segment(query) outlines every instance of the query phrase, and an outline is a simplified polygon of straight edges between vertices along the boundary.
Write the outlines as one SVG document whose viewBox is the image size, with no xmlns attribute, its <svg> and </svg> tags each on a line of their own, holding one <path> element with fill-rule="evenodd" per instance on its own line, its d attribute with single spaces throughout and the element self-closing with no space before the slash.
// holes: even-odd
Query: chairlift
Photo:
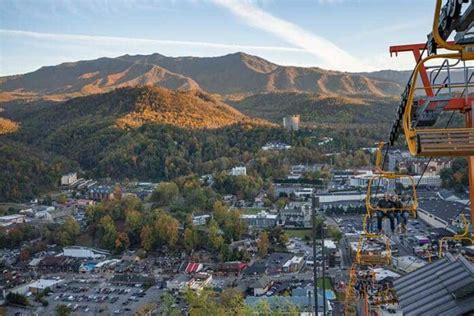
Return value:
<svg viewBox="0 0 474 316">
<path fill-rule="evenodd" d="M 402 103 L 398 112 L 399 116 L 394 123 L 395 128 L 402 125 L 411 155 L 436 157 L 441 156 L 467 156 L 474 155 L 474 129 L 472 125 L 472 104 L 474 100 L 471 96 L 474 85 L 474 66 L 469 62 L 474 60 L 474 45 L 472 33 L 469 32 L 470 26 L 463 21 L 470 18 L 473 10 L 471 2 L 467 18 L 461 15 L 462 2 L 451 0 L 442 8 L 442 0 L 437 0 L 432 32 L 429 37 L 430 46 L 435 47 L 428 56 L 418 62 L 412 77 L 402 98 Z M 435 125 L 444 111 L 457 111 L 461 113 L 470 113 L 466 117 L 466 127 L 441 127 Z M 444 54 L 436 54 L 436 46 L 450 51 Z M 454 31 L 458 31 L 455 37 L 455 42 L 448 42 L 447 39 Z M 392 128 L 391 143 L 393 143 L 397 129 Z"/>
<path fill-rule="evenodd" d="M 446 250 L 448 247 L 447 241 L 467 241 L 471 243 L 472 244 L 474 244 L 474 241 L 469 231 L 469 224 L 464 214 L 461 214 L 462 219 L 463 223 L 463 233 L 461 234 L 457 234 L 452 237 L 444 237 L 439 240 L 439 251 L 438 255 L 440 259 L 443 255 L 443 244 L 446 244 Z"/>
<path fill-rule="evenodd" d="M 377 174 L 372 177 L 368 180 L 366 199 L 366 207 L 369 217 L 373 217 L 378 212 L 382 212 L 386 214 L 390 212 L 397 213 L 408 212 L 413 218 L 417 218 L 416 213 L 418 205 L 416 190 L 416 184 L 414 178 L 408 175 L 393 173 L 395 172 L 388 172 L 383 170 L 382 151 L 386 143 L 380 142 L 376 152 L 376 168 Z M 394 203 L 389 207 L 385 207 L 380 205 L 385 194 L 389 194 L 390 192 L 398 197 L 398 202 Z"/>
</svg>

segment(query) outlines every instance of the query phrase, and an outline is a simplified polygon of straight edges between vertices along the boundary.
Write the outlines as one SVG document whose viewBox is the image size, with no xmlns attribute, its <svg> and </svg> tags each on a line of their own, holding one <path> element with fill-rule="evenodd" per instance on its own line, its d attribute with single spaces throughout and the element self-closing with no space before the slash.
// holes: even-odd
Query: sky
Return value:
<svg viewBox="0 0 474 316">
<path fill-rule="evenodd" d="M 388 51 L 390 45 L 425 42 L 431 26 L 435 1 L 431 0 L 168 0 L 0 0 L 0 76 L 31 72 L 43 66 L 55 65 L 67 62 L 125 55 L 160 53 L 169 56 L 219 56 L 240 51 L 261 57 L 278 64 L 311 67 L 354 72 L 387 69 L 411 69 L 414 65 L 414 59 L 409 53 L 390 58 Z"/>
</svg>

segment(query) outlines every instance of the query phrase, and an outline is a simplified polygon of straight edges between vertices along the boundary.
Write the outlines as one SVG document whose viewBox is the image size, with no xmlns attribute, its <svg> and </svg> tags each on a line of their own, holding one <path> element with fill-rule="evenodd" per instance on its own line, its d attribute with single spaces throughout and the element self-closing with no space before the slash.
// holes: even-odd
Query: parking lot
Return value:
<svg viewBox="0 0 474 316">
<path fill-rule="evenodd" d="M 47 307 L 41 307 L 36 311 L 40 314 L 54 315 L 56 306 L 60 304 L 68 306 L 75 315 L 95 315 L 99 314 L 106 315 L 133 315 L 133 312 L 145 304 L 151 302 L 158 304 L 161 296 L 164 290 L 160 289 L 155 286 L 145 289 L 139 285 L 125 285 L 121 286 L 113 285 L 102 279 L 81 279 L 75 280 L 67 281 L 59 286 L 52 292 L 46 298 L 49 303 Z"/>
</svg>

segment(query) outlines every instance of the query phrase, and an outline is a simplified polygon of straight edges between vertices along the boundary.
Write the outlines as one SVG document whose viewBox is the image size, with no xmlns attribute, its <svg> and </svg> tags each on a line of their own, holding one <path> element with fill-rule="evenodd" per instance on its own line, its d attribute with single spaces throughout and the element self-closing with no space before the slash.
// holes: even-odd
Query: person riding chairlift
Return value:
<svg viewBox="0 0 474 316">
<path fill-rule="evenodd" d="M 396 210 L 395 215 L 396 220 L 397 218 L 397 226 L 401 226 L 400 227 L 401 232 L 406 232 L 406 228 L 408 221 L 409 216 L 409 212 L 406 210 L 402 210 L 401 212 Z M 403 209 L 404 206 L 400 199 L 398 195 L 394 194 L 391 198 L 392 204 L 393 202 L 393 207 L 398 210 Z"/>
<path fill-rule="evenodd" d="M 384 193 L 384 199 L 380 200 L 377 205 L 377 206 L 379 210 L 376 211 L 377 219 L 377 229 L 379 233 L 382 232 L 382 223 L 383 219 L 385 216 L 389 218 L 391 231 L 393 233 L 395 230 L 395 218 L 393 212 L 394 211 L 388 211 L 385 209 L 391 209 L 395 206 L 394 205 L 388 193 Z"/>
</svg>

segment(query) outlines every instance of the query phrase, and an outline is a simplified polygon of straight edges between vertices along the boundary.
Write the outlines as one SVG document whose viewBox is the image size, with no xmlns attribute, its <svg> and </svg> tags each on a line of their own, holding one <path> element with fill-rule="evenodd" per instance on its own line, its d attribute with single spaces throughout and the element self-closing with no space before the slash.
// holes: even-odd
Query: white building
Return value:
<svg viewBox="0 0 474 316">
<path fill-rule="evenodd" d="M 230 174 L 233 176 L 238 176 L 245 175 L 247 174 L 245 165 L 240 167 L 238 166 L 232 168 Z"/>
<path fill-rule="evenodd" d="M 325 239 L 324 242 L 324 246 L 326 249 L 335 250 L 337 249 L 337 245 L 336 244 L 333 240 L 329 239 Z"/>
<path fill-rule="evenodd" d="M 4 227 L 12 225 L 26 222 L 26 216 L 24 215 L 19 214 L 16 214 L 12 215 L 0 216 L 0 226 Z"/>
<path fill-rule="evenodd" d="M 75 172 L 70 173 L 66 174 L 61 177 L 61 185 L 70 185 L 77 181 L 77 173 Z"/>
<path fill-rule="evenodd" d="M 300 120 L 300 115 L 290 115 L 292 116 L 287 116 L 283 118 L 283 127 L 291 131 L 292 130 L 296 131 L 299 130 Z"/>
<path fill-rule="evenodd" d="M 300 188 L 300 189 L 294 192 L 295 196 L 299 198 L 304 197 L 309 197 L 314 193 L 314 189 L 312 188 Z"/>
<path fill-rule="evenodd" d="M 441 158 L 437 159 L 433 159 L 429 161 L 429 165 L 427 160 L 414 161 L 412 166 L 413 170 L 413 172 L 417 174 L 422 174 L 423 172 L 425 176 L 428 175 L 439 175 L 442 169 L 446 168 L 450 168 L 452 165 L 452 160 L 442 159 L 444 158 Z"/>
<path fill-rule="evenodd" d="M 50 279 L 40 279 L 27 284 L 25 284 L 10 290 L 10 292 L 23 295 L 27 295 L 30 293 L 37 293 L 43 291 L 47 288 L 54 290 L 56 286 L 64 282 L 64 280 L 59 278 L 52 278 Z"/>
<path fill-rule="evenodd" d="M 102 250 L 100 250 L 78 246 L 70 246 L 68 247 L 64 247 L 63 250 L 63 255 L 69 257 L 80 258 L 89 259 L 87 258 L 96 259 L 102 259 L 111 254 L 107 252 Z"/>
<path fill-rule="evenodd" d="M 357 172 L 356 170 L 354 175 L 349 176 L 349 185 L 353 187 L 367 187 L 369 180 L 372 179 L 372 185 L 374 186 L 378 185 L 382 186 L 386 186 L 389 184 L 389 180 L 385 178 L 379 177 L 378 177 L 370 170 L 358 170 Z"/>
<path fill-rule="evenodd" d="M 243 214 L 240 216 L 241 220 L 245 222 L 248 226 L 258 227 L 259 228 L 263 228 L 274 227 L 277 223 L 278 219 L 278 215 L 274 214 L 270 214 L 264 211 L 259 212 L 261 213 L 255 214 Z"/>
<path fill-rule="evenodd" d="M 302 256 L 295 256 L 293 257 L 283 264 L 282 269 L 285 272 L 298 272 L 303 266 L 305 262 L 304 257 Z"/>
<path fill-rule="evenodd" d="M 441 179 L 439 175 L 430 176 L 424 175 L 421 179 L 421 176 L 413 176 L 414 183 L 421 186 L 425 186 L 440 187 L 442 183 Z M 412 181 L 408 177 L 404 177 L 400 179 L 400 183 L 405 187 L 408 187 L 413 185 Z"/>
<path fill-rule="evenodd" d="M 187 284 L 187 285 L 190 289 L 199 291 L 202 290 L 209 285 L 212 281 L 212 275 L 207 273 L 202 272 L 194 275 L 194 276 Z"/>
<path fill-rule="evenodd" d="M 254 296 L 261 296 L 263 295 L 269 290 L 273 283 L 273 281 L 265 275 L 259 279 L 249 286 L 253 291 Z"/>
<path fill-rule="evenodd" d="M 329 143 L 333 141 L 333 138 L 328 137 L 324 137 L 321 139 L 322 140 L 318 142 L 318 146 L 322 146 Z"/>
<path fill-rule="evenodd" d="M 347 201 L 365 201 L 366 195 L 365 193 L 351 192 L 337 192 L 333 193 L 319 193 L 315 195 L 320 198 L 319 199 L 320 203 L 329 203 Z"/>
<path fill-rule="evenodd" d="M 206 224 L 209 220 L 212 217 L 208 214 L 203 214 L 205 215 L 193 216 L 193 225 L 199 226 L 206 225 Z"/>
<path fill-rule="evenodd" d="M 291 146 L 284 143 L 278 142 L 269 142 L 262 146 L 262 150 L 266 151 L 271 150 L 277 150 L 275 151 L 283 150 L 287 150 L 291 148 Z"/>
</svg>

